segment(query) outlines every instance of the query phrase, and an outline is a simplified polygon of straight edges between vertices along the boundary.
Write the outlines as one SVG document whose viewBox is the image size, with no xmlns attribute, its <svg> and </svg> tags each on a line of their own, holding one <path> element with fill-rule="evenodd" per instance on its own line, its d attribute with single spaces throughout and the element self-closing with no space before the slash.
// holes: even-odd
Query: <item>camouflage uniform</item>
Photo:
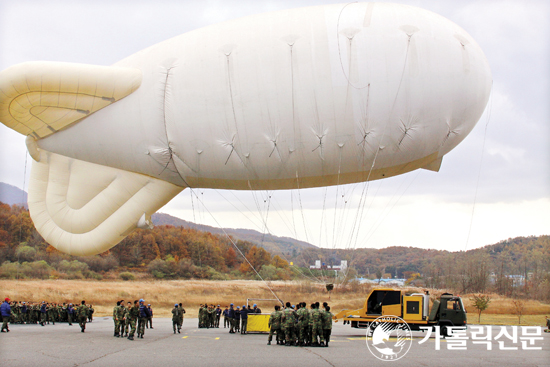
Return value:
<svg viewBox="0 0 550 367">
<path fill-rule="evenodd" d="M 118 311 L 121 305 L 117 304 L 118 305 L 113 308 L 113 312 L 114 330 L 114 335 L 115 337 L 119 336 L 120 324 L 119 320 L 118 319 Z"/>
<path fill-rule="evenodd" d="M 208 313 L 208 320 L 209 328 L 211 328 L 215 327 L 216 311 L 213 305 L 209 308 Z"/>
<path fill-rule="evenodd" d="M 136 329 L 136 321 L 139 316 L 139 309 L 138 307 L 135 303 L 134 306 L 130 308 L 129 313 L 128 312 L 129 318 L 130 332 L 128 338 L 130 340 L 134 340 L 134 337 Z"/>
<path fill-rule="evenodd" d="M 181 310 L 179 309 L 177 303 L 172 310 L 172 319 L 173 329 L 174 335 L 176 332 L 176 328 L 179 334 L 180 331 L 179 322 L 180 318 Z"/>
<path fill-rule="evenodd" d="M 129 330 L 130 326 L 130 322 L 129 317 L 131 306 L 130 301 L 127 306 L 124 310 L 125 310 L 124 317 L 124 328 L 123 326 L 124 336 L 127 337 L 128 337 Z"/>
<path fill-rule="evenodd" d="M 333 314 L 329 311 L 327 309 L 323 315 L 323 330 L 325 342 L 325 346 L 328 347 L 328 346 L 330 339 L 332 328 L 332 320 Z"/>
<path fill-rule="evenodd" d="M 204 309 L 202 304 L 199 309 L 198 316 L 198 327 L 201 328 L 205 326 L 203 326 L 204 318 Z"/>
<path fill-rule="evenodd" d="M 126 312 L 126 308 L 122 304 L 118 307 L 117 311 L 118 329 L 115 330 L 119 336 L 119 337 L 123 337 L 124 335 L 125 321 Z"/>
<path fill-rule="evenodd" d="M 282 331 L 285 336 L 286 345 L 290 345 L 294 342 L 295 338 L 293 334 L 296 319 L 295 312 L 292 308 L 288 307 L 283 311 L 282 318 Z"/>
<path fill-rule="evenodd" d="M 299 344 L 303 344 L 308 340 L 307 337 L 307 333 L 309 318 L 309 313 L 305 305 L 301 305 L 303 306 L 297 311 L 298 327 L 299 334 L 298 337 Z"/>
<path fill-rule="evenodd" d="M 268 324 L 270 328 L 270 330 L 268 338 L 268 345 L 272 344 L 271 343 L 273 334 L 276 333 L 276 336 L 277 344 L 280 344 L 283 338 L 282 339 L 281 330 L 281 324 L 282 312 L 279 310 L 275 310 L 270 316 Z"/>
<path fill-rule="evenodd" d="M 48 323 L 51 321 L 54 326 L 55 324 L 55 322 L 57 318 L 56 315 L 57 311 L 57 307 L 53 304 L 51 304 L 48 310 Z"/>
<path fill-rule="evenodd" d="M 77 309 L 77 315 L 79 323 L 79 325 L 81 328 L 81 332 L 85 332 L 86 325 L 88 314 L 88 308 L 85 304 L 81 304 Z"/>
<path fill-rule="evenodd" d="M 88 313 L 88 322 L 92 322 L 93 320 L 93 314 L 94 312 L 93 305 L 89 305 L 88 310 L 89 310 Z"/>
<path fill-rule="evenodd" d="M 312 343 L 315 345 L 319 344 L 317 339 L 319 336 L 320 342 L 320 343 L 324 345 L 323 330 L 323 318 L 320 310 L 316 308 L 311 311 L 312 325 Z"/>
</svg>

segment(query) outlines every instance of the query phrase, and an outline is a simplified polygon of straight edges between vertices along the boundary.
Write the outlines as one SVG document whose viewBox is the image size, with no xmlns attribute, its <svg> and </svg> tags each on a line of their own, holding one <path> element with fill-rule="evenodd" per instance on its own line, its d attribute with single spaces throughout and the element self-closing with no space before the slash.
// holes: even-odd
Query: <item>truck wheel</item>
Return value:
<svg viewBox="0 0 550 367">
<path fill-rule="evenodd" d="M 448 331 L 447 326 L 441 326 L 440 329 L 440 335 L 443 337 L 448 337 L 449 335 L 448 336 Z"/>
<path fill-rule="evenodd" d="M 372 336 L 374 331 L 374 326 L 373 328 L 372 323 L 367 326 L 367 332 L 366 336 L 369 337 L 371 337 Z"/>
</svg>

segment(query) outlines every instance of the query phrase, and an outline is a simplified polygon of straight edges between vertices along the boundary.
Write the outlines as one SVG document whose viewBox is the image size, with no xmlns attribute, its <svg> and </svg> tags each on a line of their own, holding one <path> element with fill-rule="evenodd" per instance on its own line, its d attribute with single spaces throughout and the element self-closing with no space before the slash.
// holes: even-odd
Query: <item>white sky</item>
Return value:
<svg viewBox="0 0 550 367">
<path fill-rule="evenodd" d="M 486 111 L 472 133 L 456 148 L 444 157 L 442 167 L 439 173 L 421 170 L 367 185 L 365 210 L 360 215 L 356 209 L 365 184 L 348 185 L 335 188 L 269 192 L 196 191 L 203 203 L 191 199 L 189 190 L 185 190 L 160 211 L 189 220 L 217 226 L 265 230 L 265 217 L 271 234 L 298 238 L 323 247 L 368 247 L 409 246 L 457 251 L 488 245 L 510 237 L 550 234 L 550 41 L 550 2 L 545 0 L 487 1 L 404 0 L 399 2 L 421 7 L 443 15 L 465 29 L 478 42 L 488 58 L 494 81 L 493 92 Z M 268 11 L 337 2 L 333 0 L 253 1 L 49 1 L 0 1 L 0 70 L 25 61 L 43 60 L 108 65 L 151 45 L 200 27 L 239 17 Z M 26 151 L 24 137 L 0 124 L 0 181 L 27 189 L 30 156 L 25 179 Z"/>
</svg>

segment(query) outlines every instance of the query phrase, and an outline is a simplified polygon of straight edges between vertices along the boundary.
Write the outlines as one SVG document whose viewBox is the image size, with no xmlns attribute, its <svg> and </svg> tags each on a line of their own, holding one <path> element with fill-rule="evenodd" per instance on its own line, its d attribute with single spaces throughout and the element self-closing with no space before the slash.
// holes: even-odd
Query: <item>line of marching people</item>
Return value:
<svg viewBox="0 0 550 367">
<path fill-rule="evenodd" d="M 77 322 L 77 310 L 80 304 L 76 303 L 56 303 L 44 301 L 40 302 L 20 301 L 13 301 L 4 301 L 10 308 L 10 315 L 8 321 L 13 324 L 39 324 L 43 326 L 50 323 L 55 325 L 56 322 L 67 322 L 70 326 L 73 322 Z M 87 304 L 87 322 L 92 322 L 94 310 L 92 304 Z"/>
<path fill-rule="evenodd" d="M 42 327 L 51 322 L 54 326 L 56 322 L 68 322 L 69 326 L 74 322 L 78 322 L 82 332 L 85 332 L 86 323 L 92 321 L 94 311 L 91 305 L 87 305 L 84 300 L 77 304 L 68 303 L 59 304 L 43 301 L 39 303 L 11 301 L 8 297 L 4 301 L 0 308 L 3 323 L 1 331 L 5 331 L 9 332 L 9 323 L 26 324 L 40 324 Z"/>
<path fill-rule="evenodd" d="M 332 319 L 333 315 L 330 311 L 330 308 L 326 302 L 323 303 L 323 307 L 321 309 L 319 302 L 312 303 L 308 310 L 305 302 L 301 302 L 296 306 L 292 306 L 288 301 L 283 311 L 279 305 L 275 306 L 275 311 L 270 315 L 269 322 L 270 331 L 267 344 L 270 345 L 274 334 L 276 334 L 276 340 L 278 345 L 297 346 L 328 347 L 332 329 Z"/>
</svg>

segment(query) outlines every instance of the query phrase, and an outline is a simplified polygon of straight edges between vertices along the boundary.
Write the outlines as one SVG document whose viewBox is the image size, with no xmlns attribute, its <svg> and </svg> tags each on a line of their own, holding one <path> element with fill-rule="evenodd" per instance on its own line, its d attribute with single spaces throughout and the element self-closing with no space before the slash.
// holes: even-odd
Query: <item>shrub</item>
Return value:
<svg viewBox="0 0 550 367">
<path fill-rule="evenodd" d="M 21 266 L 21 272 L 28 278 L 32 278 L 45 279 L 49 278 L 50 273 L 54 270 L 46 261 L 42 260 L 41 261 L 37 261 L 29 263 L 25 261 Z"/>
<path fill-rule="evenodd" d="M 165 278 L 165 273 L 161 272 L 162 271 L 152 270 L 152 272 L 151 272 L 154 277 L 158 279 L 162 279 Z"/>
<path fill-rule="evenodd" d="M 220 273 L 213 268 L 208 266 L 206 271 L 208 278 L 208 279 L 215 280 L 226 280 L 226 279 L 225 275 Z"/>
<path fill-rule="evenodd" d="M 20 270 L 20 264 L 18 263 L 12 263 L 9 261 L 5 261 L 0 267 L 0 277 L 3 278 L 10 279 L 14 279 L 21 278 L 23 274 L 19 274 Z"/>
<path fill-rule="evenodd" d="M 71 273 L 77 273 L 79 272 L 81 275 L 85 272 L 89 270 L 89 266 L 86 263 L 75 260 L 71 261 L 63 260 L 57 264 L 57 269 L 58 271 L 67 273 L 70 277 Z"/>
<path fill-rule="evenodd" d="M 16 254 L 18 261 L 23 262 L 27 262 L 34 261 L 37 251 L 33 247 L 24 245 L 22 245 L 17 247 Z"/>
<path fill-rule="evenodd" d="M 260 269 L 259 273 L 262 278 L 266 280 L 279 280 L 279 277 L 277 272 L 277 268 L 273 265 L 265 265 Z"/>
<path fill-rule="evenodd" d="M 196 271 L 196 267 L 190 259 L 185 258 L 177 262 L 176 267 L 176 272 L 177 276 L 187 279 L 189 279 L 193 277 Z"/>
<path fill-rule="evenodd" d="M 122 280 L 127 281 L 135 280 L 135 277 L 133 273 L 127 272 L 121 272 L 119 275 L 119 276 Z"/>
<path fill-rule="evenodd" d="M 79 257 L 78 260 L 87 264 L 90 269 L 95 272 L 106 272 L 114 269 L 119 266 L 118 260 L 111 254 L 105 256 L 101 256 L 97 255 L 93 256 Z"/>
<path fill-rule="evenodd" d="M 165 261 L 161 259 L 155 259 L 149 263 L 147 267 L 149 272 L 156 278 L 157 278 L 161 279 L 166 277 L 170 273 L 169 264 Z"/>
</svg>

